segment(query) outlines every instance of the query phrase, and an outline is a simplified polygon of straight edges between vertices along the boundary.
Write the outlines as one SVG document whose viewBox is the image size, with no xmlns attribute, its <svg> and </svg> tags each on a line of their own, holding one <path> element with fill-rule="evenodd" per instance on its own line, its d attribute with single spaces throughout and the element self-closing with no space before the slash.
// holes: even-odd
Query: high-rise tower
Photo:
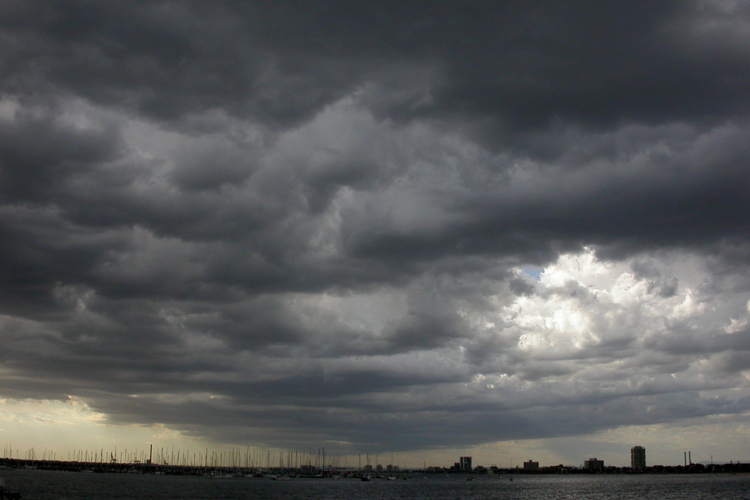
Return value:
<svg viewBox="0 0 750 500">
<path fill-rule="evenodd" d="M 640 446 L 635 446 L 631 448 L 631 469 L 646 469 L 646 451 L 644 447 Z"/>
</svg>

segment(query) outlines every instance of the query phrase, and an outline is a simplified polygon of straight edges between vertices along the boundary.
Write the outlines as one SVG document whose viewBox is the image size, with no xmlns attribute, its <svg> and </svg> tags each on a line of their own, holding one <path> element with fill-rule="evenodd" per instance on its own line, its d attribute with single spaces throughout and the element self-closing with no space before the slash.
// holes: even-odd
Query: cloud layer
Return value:
<svg viewBox="0 0 750 500">
<path fill-rule="evenodd" d="M 284 447 L 333 445 L 350 452 L 460 447 L 505 440 L 572 436 L 625 426 L 670 423 L 717 415 L 745 416 L 749 409 L 750 215 L 750 44 L 750 7 L 746 2 L 543 2 L 497 5 L 360 4 L 147 2 L 4 2 L 0 9 L 0 272 L 1 396 L 18 399 L 82 399 L 113 423 L 159 425 L 218 442 Z"/>
</svg>

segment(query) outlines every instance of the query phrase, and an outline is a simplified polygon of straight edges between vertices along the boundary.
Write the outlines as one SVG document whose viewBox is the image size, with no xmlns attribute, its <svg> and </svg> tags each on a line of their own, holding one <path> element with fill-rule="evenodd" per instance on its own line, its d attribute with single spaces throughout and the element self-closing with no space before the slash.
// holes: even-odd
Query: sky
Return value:
<svg viewBox="0 0 750 500">
<path fill-rule="evenodd" d="M 511 467 L 531 458 L 545 464 L 579 465 L 592 456 L 616 466 L 628 465 L 632 445 L 645 446 L 648 464 L 680 465 L 687 450 L 695 461 L 750 460 L 750 26 L 750 2 L 744 0 L 395 2 L 5 0 L 0 3 L 0 436 L 4 454 L 66 457 L 73 450 L 170 448 L 189 449 L 319 450 L 348 459 L 378 454 L 380 463 L 451 465 L 466 454 L 477 464 Z"/>
</svg>

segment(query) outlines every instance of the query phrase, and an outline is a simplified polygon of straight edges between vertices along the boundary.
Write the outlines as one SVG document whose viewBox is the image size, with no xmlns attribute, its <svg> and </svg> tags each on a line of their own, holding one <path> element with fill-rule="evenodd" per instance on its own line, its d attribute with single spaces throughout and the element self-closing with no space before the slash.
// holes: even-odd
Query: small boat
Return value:
<svg viewBox="0 0 750 500">
<path fill-rule="evenodd" d="M 371 476 L 368 474 L 361 477 L 362 482 L 363 481 L 371 481 Z"/>
<path fill-rule="evenodd" d="M 235 477 L 231 474 L 222 472 L 214 471 L 204 474 L 204 476 L 214 479 L 227 479 Z"/>
</svg>

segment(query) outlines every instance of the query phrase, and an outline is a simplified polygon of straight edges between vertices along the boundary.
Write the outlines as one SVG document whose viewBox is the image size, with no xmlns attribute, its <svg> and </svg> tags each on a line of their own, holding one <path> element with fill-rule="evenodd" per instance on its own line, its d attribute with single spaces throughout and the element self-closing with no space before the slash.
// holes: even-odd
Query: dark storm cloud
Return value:
<svg viewBox="0 0 750 500">
<path fill-rule="evenodd" d="M 272 8 L 249 6 L 246 12 L 238 12 L 230 5 L 219 7 L 163 2 L 137 2 L 126 8 L 115 3 L 82 1 L 66 4 L 43 2 L 32 6 L 21 2 L 8 2 L 2 10 L 9 36 L 4 47 L 5 90 L 14 93 L 48 92 L 50 85 L 103 104 L 115 103 L 155 118 L 169 120 L 215 107 L 285 123 L 307 117 L 321 106 L 340 96 L 350 83 L 349 70 L 332 65 L 324 73 L 315 61 L 308 61 L 295 50 L 273 42 L 283 38 L 283 32 L 269 32 L 269 24 L 295 13 L 296 9 L 280 12 Z M 329 63 L 329 55 L 323 53 L 322 66 Z"/>
<path fill-rule="evenodd" d="M 55 200 L 59 186 L 77 177 L 85 176 L 99 164 L 113 159 L 118 153 L 118 132 L 113 124 L 101 123 L 97 129 L 76 130 L 60 120 L 56 110 L 41 108 L 29 113 L 18 112 L 12 123 L 4 123 L 0 135 L 0 156 L 2 163 L 2 191 L 4 198 L 14 201 L 43 203 Z"/>
<path fill-rule="evenodd" d="M 81 397 L 116 423 L 159 423 L 226 442 L 256 439 L 270 446 L 317 445 L 329 439 L 384 450 L 457 446 L 498 440 L 571 435 L 624 425 L 651 424 L 747 410 L 746 399 L 711 399 L 705 392 L 744 387 L 750 281 L 748 269 L 750 48 L 744 38 L 750 18 L 748 5 L 706 1 L 643 2 L 366 3 L 244 2 L 2 2 L 0 19 L 0 326 L 4 396 L 59 399 Z"/>
<path fill-rule="evenodd" d="M 710 2 L 659 2 L 655 4 L 624 2 L 549 2 L 465 5 L 408 3 L 370 5 L 291 2 L 226 3 L 221 6 L 143 1 L 126 8 L 111 2 L 35 3 L 9 2 L 4 5 L 4 88 L 12 93 L 44 92 L 50 84 L 104 103 L 130 106 L 155 117 L 171 118 L 213 107 L 287 123 L 302 119 L 368 81 L 388 83 L 387 71 L 404 64 L 436 65 L 443 77 L 428 84 L 434 100 L 428 114 L 450 113 L 490 119 L 506 127 L 545 127 L 553 118 L 593 124 L 629 120 L 657 122 L 696 118 L 720 120 L 744 116 L 747 99 L 747 53 L 727 36 L 725 44 L 706 41 L 700 37 L 714 34 L 699 28 L 737 19 Z"/>
</svg>

